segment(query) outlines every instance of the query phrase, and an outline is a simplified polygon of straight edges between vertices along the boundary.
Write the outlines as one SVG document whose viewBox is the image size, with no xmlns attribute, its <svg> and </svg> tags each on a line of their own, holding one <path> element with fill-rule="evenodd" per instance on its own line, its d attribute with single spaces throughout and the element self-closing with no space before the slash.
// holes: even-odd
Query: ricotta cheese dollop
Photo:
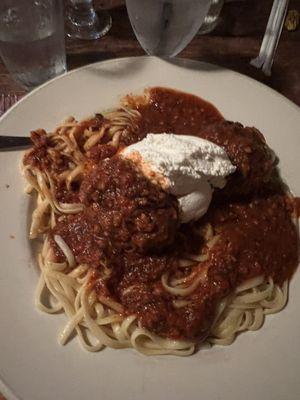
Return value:
<svg viewBox="0 0 300 400">
<path fill-rule="evenodd" d="M 186 135 L 177 135 L 170 133 L 148 133 L 144 139 L 123 149 L 120 153 L 121 156 L 134 162 L 144 175 L 154 183 L 159 185 L 165 190 L 174 195 L 178 198 L 180 213 L 180 220 L 183 223 L 198 219 L 206 213 L 212 198 L 213 188 L 223 188 L 226 184 L 226 177 L 234 172 L 236 168 L 230 161 L 225 150 L 221 147 L 207 140 L 198 137 Z"/>
</svg>

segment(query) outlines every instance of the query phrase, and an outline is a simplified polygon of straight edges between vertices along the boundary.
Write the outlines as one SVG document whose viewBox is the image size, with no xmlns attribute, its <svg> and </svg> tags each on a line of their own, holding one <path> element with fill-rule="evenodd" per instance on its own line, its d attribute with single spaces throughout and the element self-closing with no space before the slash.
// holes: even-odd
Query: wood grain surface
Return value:
<svg viewBox="0 0 300 400">
<path fill-rule="evenodd" d="M 264 83 L 278 91 L 300 106 L 300 28 L 291 33 L 284 29 L 279 44 L 276 55 L 271 77 L 266 77 L 261 71 L 249 65 L 249 61 L 258 54 L 260 46 L 272 4 L 272 0 L 242 0 L 227 2 L 223 8 L 219 24 L 213 33 L 208 35 L 197 35 L 187 47 L 179 56 L 214 63 L 248 75 Z M 145 54 L 135 37 L 131 27 L 123 0 L 104 0 L 95 2 L 96 9 L 109 8 L 113 21 L 113 27 L 106 36 L 98 40 L 92 41 L 73 40 L 67 39 L 66 43 L 68 68 L 70 70 L 92 62 L 120 57 L 141 55 Z M 3 64 L 0 62 L 0 93 L 21 93 L 25 92 L 12 79 Z M 289 9 L 297 9 L 300 13 L 300 0 L 291 0 Z"/>
<path fill-rule="evenodd" d="M 198 34 L 179 56 L 192 59 L 210 62 L 232 69 L 252 77 L 273 88 L 300 106 L 300 28 L 291 33 L 284 29 L 279 43 L 271 77 L 266 77 L 261 71 L 249 65 L 249 61 L 258 55 L 262 39 L 272 5 L 272 0 L 239 0 L 235 1 L 228 1 L 223 8 L 218 26 L 212 34 L 202 36 Z M 118 57 L 135 56 L 145 54 L 134 35 L 127 14 L 123 0 L 104 0 L 95 2 L 95 6 L 100 12 L 102 8 L 109 9 L 113 20 L 113 25 L 110 31 L 105 37 L 94 41 L 66 40 L 67 60 L 69 70 L 94 62 Z M 0 61 L 0 93 L 14 93 L 21 94 L 25 91 L 13 81 L 4 65 Z M 291 0 L 288 8 L 300 11 L 300 0 Z M 0 393 L 0 400 L 4 400 Z"/>
</svg>

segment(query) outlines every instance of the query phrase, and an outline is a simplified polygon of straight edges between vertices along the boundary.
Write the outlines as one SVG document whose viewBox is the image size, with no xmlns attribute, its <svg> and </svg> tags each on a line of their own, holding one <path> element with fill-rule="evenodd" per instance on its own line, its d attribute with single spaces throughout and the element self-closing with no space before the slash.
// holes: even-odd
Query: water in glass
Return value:
<svg viewBox="0 0 300 400">
<path fill-rule="evenodd" d="M 66 68 L 62 7 L 61 0 L 4 0 L 4 3 L 0 5 L 0 51 L 2 58 L 8 69 L 16 80 L 25 88 L 30 89 L 64 72 Z"/>
<path fill-rule="evenodd" d="M 211 4 L 211 0 L 126 0 L 126 4 L 130 20 L 134 31 L 141 45 L 148 54 L 162 56 L 174 56 L 184 49 L 196 34 L 205 19 Z"/>
</svg>

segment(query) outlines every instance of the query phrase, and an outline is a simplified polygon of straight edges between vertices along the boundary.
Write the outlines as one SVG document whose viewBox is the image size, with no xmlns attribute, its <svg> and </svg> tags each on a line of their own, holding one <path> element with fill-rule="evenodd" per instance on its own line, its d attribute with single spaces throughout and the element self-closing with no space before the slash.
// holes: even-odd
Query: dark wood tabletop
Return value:
<svg viewBox="0 0 300 400">
<path fill-rule="evenodd" d="M 293 31 L 283 30 L 276 54 L 271 76 L 267 77 L 260 71 L 250 65 L 249 61 L 258 55 L 260 47 L 273 1 L 269 0 L 237 0 L 226 2 L 221 13 L 219 24 L 213 33 L 206 35 L 197 35 L 186 48 L 178 55 L 181 57 L 210 62 L 232 69 L 252 77 L 275 89 L 300 106 L 300 29 Z M 99 0 L 95 2 L 96 9 L 109 8 L 113 22 L 111 30 L 105 37 L 94 41 L 73 40 L 67 39 L 66 43 L 68 70 L 73 69 L 89 63 L 118 57 L 135 56 L 145 54 L 135 37 L 128 18 L 123 0 Z M 25 93 L 12 79 L 4 66 L 0 61 L 0 93 L 15 93 L 20 94 Z M 291 0 L 288 8 L 300 11 L 300 0 Z"/>
<path fill-rule="evenodd" d="M 210 35 L 197 35 L 187 47 L 178 55 L 181 57 L 210 62 L 232 69 L 252 77 L 273 88 L 300 106 L 300 29 L 291 32 L 284 29 L 281 36 L 274 63 L 271 76 L 267 77 L 260 71 L 250 65 L 249 61 L 258 55 L 260 47 L 272 5 L 273 0 L 238 0 L 225 2 L 217 28 Z M 128 18 L 123 0 L 99 0 L 94 2 L 97 10 L 104 8 L 109 9 L 113 20 L 112 28 L 106 36 L 98 40 L 92 41 L 71 40 L 67 39 L 66 44 L 68 69 L 70 70 L 94 62 L 119 57 L 136 56 L 145 54 L 135 37 Z M 13 81 L 5 67 L 0 60 L 0 94 L 7 93 L 25 94 L 24 90 Z M 289 9 L 300 11 L 300 0 L 290 0 Z M 0 400 L 4 398 L 0 395 Z"/>
</svg>

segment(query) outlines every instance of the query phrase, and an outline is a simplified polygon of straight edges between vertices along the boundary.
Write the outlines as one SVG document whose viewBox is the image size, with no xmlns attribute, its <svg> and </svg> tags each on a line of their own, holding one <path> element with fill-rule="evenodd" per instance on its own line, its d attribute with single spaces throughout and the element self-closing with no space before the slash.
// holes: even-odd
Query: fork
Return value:
<svg viewBox="0 0 300 400">
<path fill-rule="evenodd" d="M 4 136 L 0 136 L 0 151 L 5 151 L 9 150 L 22 149 L 27 147 L 32 144 L 29 137 Z M 0 117 L 11 107 L 22 97 L 22 95 L 12 94 L 0 94 Z"/>
<path fill-rule="evenodd" d="M 0 97 L 0 117 L 11 107 L 22 97 L 22 95 L 12 94 L 1 94 Z"/>
</svg>

